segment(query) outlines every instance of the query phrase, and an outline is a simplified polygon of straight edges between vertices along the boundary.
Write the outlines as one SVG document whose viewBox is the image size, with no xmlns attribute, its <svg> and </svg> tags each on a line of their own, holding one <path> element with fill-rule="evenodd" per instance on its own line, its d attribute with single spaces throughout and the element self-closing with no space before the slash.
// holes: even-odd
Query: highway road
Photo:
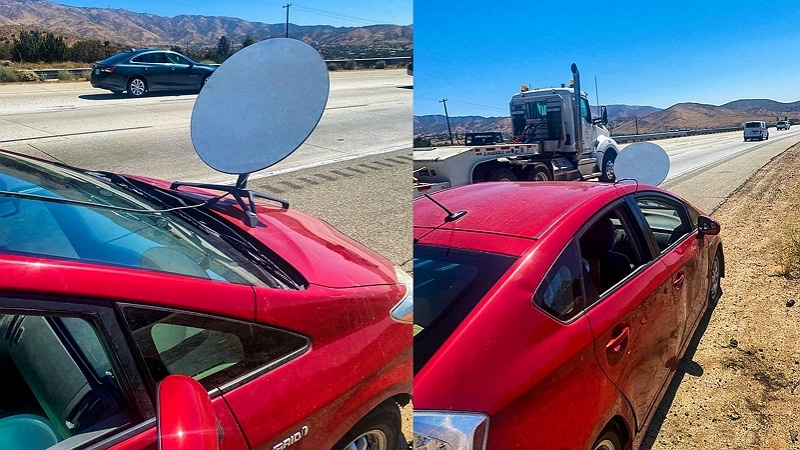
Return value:
<svg viewBox="0 0 800 450">
<path fill-rule="evenodd" d="M 218 173 L 205 165 L 195 153 L 191 143 L 189 125 L 196 94 L 157 94 L 135 99 L 91 87 L 88 82 L 46 82 L 0 85 L 0 147 L 33 155 L 54 157 L 73 165 L 172 179 L 208 182 L 233 182 L 234 176 Z M 412 79 L 403 69 L 330 72 L 331 87 L 328 105 L 316 130 L 296 152 L 280 163 L 254 177 L 366 155 L 409 148 L 412 138 Z M 230 148 L 231 157 L 236 158 L 236 148 Z"/>
<path fill-rule="evenodd" d="M 674 180 L 699 169 L 705 168 L 772 143 L 789 139 L 794 139 L 800 136 L 800 125 L 788 131 L 778 131 L 770 128 L 770 139 L 763 141 L 743 141 L 743 131 L 691 136 L 651 141 L 665 149 L 670 159 L 670 170 L 667 177 L 667 181 Z M 622 144 L 621 149 L 632 144 Z"/>
</svg>

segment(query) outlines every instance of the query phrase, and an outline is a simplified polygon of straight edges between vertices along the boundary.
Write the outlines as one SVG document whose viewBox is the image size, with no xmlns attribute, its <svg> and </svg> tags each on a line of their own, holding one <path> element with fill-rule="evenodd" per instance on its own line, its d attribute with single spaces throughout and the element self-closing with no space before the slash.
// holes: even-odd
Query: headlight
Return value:
<svg viewBox="0 0 800 450">
<path fill-rule="evenodd" d="M 413 450 L 485 450 L 488 437 L 488 416 L 478 413 L 474 413 L 447 411 L 414 411 L 414 432 Z"/>
<path fill-rule="evenodd" d="M 413 279 L 404 271 L 398 267 L 395 267 L 395 271 L 398 282 L 406 287 L 406 292 L 403 298 L 395 305 L 391 311 L 391 316 L 396 320 L 402 322 L 409 323 L 413 323 Z"/>
</svg>

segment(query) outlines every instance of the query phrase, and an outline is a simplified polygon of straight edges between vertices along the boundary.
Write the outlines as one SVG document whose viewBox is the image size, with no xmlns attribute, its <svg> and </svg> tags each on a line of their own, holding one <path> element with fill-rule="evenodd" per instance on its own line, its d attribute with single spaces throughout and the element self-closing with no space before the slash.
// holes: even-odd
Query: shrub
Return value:
<svg viewBox="0 0 800 450">
<path fill-rule="evenodd" d="M 72 73 L 67 70 L 59 70 L 57 76 L 58 80 L 63 81 L 72 81 L 76 78 Z"/>
<path fill-rule="evenodd" d="M 800 228 L 790 228 L 783 237 L 779 247 L 778 262 L 781 268 L 781 275 L 787 277 L 800 276 Z"/>
<path fill-rule="evenodd" d="M 380 60 L 376 62 L 374 66 L 375 69 L 385 69 L 387 65 L 385 61 L 384 60 Z"/>
<path fill-rule="evenodd" d="M 11 68 L 7 66 L 0 66 L 0 82 L 15 82 L 19 80 L 15 71 Z"/>
<path fill-rule="evenodd" d="M 18 81 L 28 82 L 35 81 L 41 81 L 37 74 L 30 70 L 21 70 L 16 72 L 18 79 Z"/>
<path fill-rule="evenodd" d="M 327 65 L 328 72 L 329 71 L 335 71 L 339 69 L 339 65 L 338 64 L 333 62 L 329 62 Z"/>
<path fill-rule="evenodd" d="M 87 81 L 90 81 L 92 72 L 91 70 L 85 70 L 81 72 L 80 77 L 81 78 Z"/>
<path fill-rule="evenodd" d="M 355 59 L 350 59 L 345 62 L 343 68 L 347 70 L 355 70 L 357 65 Z"/>
</svg>

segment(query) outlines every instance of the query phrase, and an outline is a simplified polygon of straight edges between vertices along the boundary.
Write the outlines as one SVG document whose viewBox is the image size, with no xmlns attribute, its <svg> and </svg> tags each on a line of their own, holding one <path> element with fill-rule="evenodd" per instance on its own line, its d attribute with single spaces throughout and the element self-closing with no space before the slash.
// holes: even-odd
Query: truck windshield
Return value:
<svg viewBox="0 0 800 450">
<path fill-rule="evenodd" d="M 514 262 L 517 258 L 504 255 L 458 249 L 421 245 L 415 245 L 414 252 L 414 367 L 415 372 L 421 369 L 489 290 Z"/>
</svg>

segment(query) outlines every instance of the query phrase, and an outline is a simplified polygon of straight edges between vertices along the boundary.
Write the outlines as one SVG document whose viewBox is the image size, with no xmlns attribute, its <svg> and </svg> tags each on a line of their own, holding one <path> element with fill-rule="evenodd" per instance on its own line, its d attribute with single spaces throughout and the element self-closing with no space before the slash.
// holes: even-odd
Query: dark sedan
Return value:
<svg viewBox="0 0 800 450">
<path fill-rule="evenodd" d="M 92 87 L 106 89 L 116 93 L 126 92 L 130 97 L 142 97 L 146 92 L 165 91 L 199 91 L 217 67 L 217 65 L 208 65 L 196 63 L 187 57 L 175 52 L 157 49 L 131 50 L 117 54 L 99 62 L 94 65 L 91 78 Z"/>
</svg>

